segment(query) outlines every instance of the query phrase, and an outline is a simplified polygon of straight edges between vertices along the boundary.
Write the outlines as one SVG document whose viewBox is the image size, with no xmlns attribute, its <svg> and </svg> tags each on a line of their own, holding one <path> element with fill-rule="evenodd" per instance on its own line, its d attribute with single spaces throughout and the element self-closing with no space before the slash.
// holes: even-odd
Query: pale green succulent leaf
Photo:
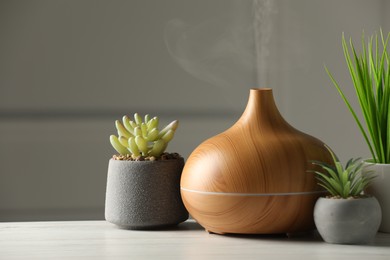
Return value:
<svg viewBox="0 0 390 260">
<path fill-rule="evenodd" d="M 171 141 L 173 139 L 174 135 L 174 131 L 173 130 L 169 130 L 160 138 L 166 142 L 164 143 L 167 143 Z"/>
<path fill-rule="evenodd" d="M 135 113 L 134 116 L 135 123 L 139 126 L 142 124 L 142 117 L 137 113 Z"/>
<path fill-rule="evenodd" d="M 148 132 L 147 125 L 144 123 L 142 123 L 141 126 L 141 132 L 143 137 L 146 138 L 147 138 L 148 134 Z"/>
<path fill-rule="evenodd" d="M 161 130 L 159 134 L 159 138 L 160 138 L 166 134 L 169 130 L 172 130 L 174 133 L 175 131 L 178 127 L 179 122 L 178 120 L 174 120 L 163 129 Z"/>
<path fill-rule="evenodd" d="M 134 128 L 134 136 L 141 136 L 142 135 L 142 131 L 140 126 L 138 126 Z"/>
<path fill-rule="evenodd" d="M 117 137 L 118 136 L 112 135 L 110 137 L 110 142 L 112 146 L 119 154 L 124 155 L 128 154 L 129 153 L 126 147 L 121 144 Z"/>
<path fill-rule="evenodd" d="M 148 130 L 155 129 L 153 128 L 158 128 L 159 121 L 158 117 L 156 117 L 152 118 L 149 122 L 148 120 L 147 125 Z"/>
<path fill-rule="evenodd" d="M 161 155 L 164 151 L 166 147 L 166 142 L 165 144 L 164 140 L 160 139 L 161 140 L 157 140 L 154 144 L 152 150 L 150 151 L 150 155 L 153 156 L 157 157 Z"/>
<path fill-rule="evenodd" d="M 123 136 L 127 138 L 130 138 L 132 135 L 122 124 L 119 120 L 116 120 L 115 123 L 118 133 L 119 136 Z"/>
<path fill-rule="evenodd" d="M 140 156 L 140 152 L 137 145 L 135 141 L 135 138 L 134 137 L 130 137 L 128 141 L 129 145 L 128 148 L 135 157 L 136 157 Z"/>
<path fill-rule="evenodd" d="M 150 115 L 148 114 L 146 114 L 144 118 L 144 122 L 147 123 L 150 121 Z"/>
<path fill-rule="evenodd" d="M 130 120 L 129 122 L 131 126 L 133 129 L 137 127 L 137 124 L 133 121 Z"/>
<path fill-rule="evenodd" d="M 127 148 L 128 146 L 128 138 L 127 138 L 123 136 L 119 136 L 118 141 L 119 139 L 119 141 L 123 146 Z"/>
<path fill-rule="evenodd" d="M 178 128 L 179 124 L 179 121 L 177 120 L 175 120 L 171 122 L 168 126 L 170 125 L 172 130 L 174 131 Z"/>
<path fill-rule="evenodd" d="M 157 129 L 158 128 L 153 128 L 153 129 L 149 131 L 149 133 L 147 137 L 147 141 L 152 142 L 157 140 L 159 132 Z"/>
<path fill-rule="evenodd" d="M 175 131 L 178 126 L 178 120 L 173 121 L 169 124 L 161 131 L 158 130 L 159 119 L 156 117 L 151 118 L 147 113 L 144 118 L 144 122 L 141 120 L 143 119 L 138 113 L 134 113 L 134 122 L 126 115 L 122 117 L 122 122 L 116 119 L 115 124 L 117 128 L 119 138 L 115 136 L 109 139 L 112 139 L 113 147 L 120 151 L 121 154 L 127 154 L 131 153 L 132 158 L 138 158 L 141 154 L 144 156 L 148 156 L 152 154 L 154 156 L 159 156 L 164 152 L 167 147 L 169 142 L 173 139 Z"/>
<path fill-rule="evenodd" d="M 141 151 L 143 155 L 147 155 L 148 151 L 148 148 L 146 140 L 141 136 L 136 136 L 135 138 L 135 142 L 138 147 L 139 151 Z"/>
<path fill-rule="evenodd" d="M 126 116 L 123 116 L 122 121 L 124 126 L 129 133 L 133 136 L 134 134 L 134 129 L 132 125 L 130 124 L 130 120 L 128 116 L 124 115 Z"/>
</svg>

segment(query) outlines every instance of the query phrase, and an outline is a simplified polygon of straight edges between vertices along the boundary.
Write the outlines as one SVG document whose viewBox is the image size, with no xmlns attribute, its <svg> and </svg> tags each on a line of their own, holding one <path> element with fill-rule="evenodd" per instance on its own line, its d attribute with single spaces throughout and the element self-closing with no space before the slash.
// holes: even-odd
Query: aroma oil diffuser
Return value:
<svg viewBox="0 0 390 260">
<path fill-rule="evenodd" d="M 191 215 L 209 232 L 222 234 L 227 233 L 256 234 L 287 233 L 309 230 L 314 228 L 313 213 L 314 204 L 318 197 L 323 194 L 316 183 L 315 175 L 308 171 L 313 169 L 312 160 L 331 162 L 331 156 L 321 141 L 313 137 L 296 130 L 283 119 L 275 105 L 271 89 L 251 89 L 247 107 L 240 119 L 228 130 L 207 140 L 195 149 L 188 159 L 183 171 L 181 179 L 181 193 L 184 204 Z"/>
</svg>

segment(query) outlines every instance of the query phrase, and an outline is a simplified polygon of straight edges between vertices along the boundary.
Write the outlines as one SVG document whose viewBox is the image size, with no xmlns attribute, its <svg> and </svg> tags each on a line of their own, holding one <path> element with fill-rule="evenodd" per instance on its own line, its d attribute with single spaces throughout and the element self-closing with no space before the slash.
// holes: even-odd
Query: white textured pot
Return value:
<svg viewBox="0 0 390 260">
<path fill-rule="evenodd" d="M 365 163 L 363 170 L 363 175 L 369 171 L 373 171 L 376 176 L 373 180 L 371 185 L 365 190 L 365 193 L 375 196 L 379 202 L 381 206 L 382 212 L 382 221 L 378 231 L 383 232 L 390 233 L 390 164 L 380 164 L 370 163 L 368 159 Z"/>
<path fill-rule="evenodd" d="M 318 199 L 315 205 L 314 212 L 314 220 L 319 233 L 324 240 L 329 243 L 340 244 L 366 244 L 372 242 L 378 230 L 381 220 L 381 209 L 377 200 L 373 197 L 365 197 L 367 198 L 351 199 L 343 199 L 321 198 Z"/>
<path fill-rule="evenodd" d="M 181 199 L 180 192 L 180 180 L 181 174 L 184 164 L 183 158 L 160 161 L 123 161 L 110 159 L 108 170 L 106 195 L 105 210 L 105 219 L 109 222 L 126 229 L 152 229 L 179 224 L 188 218 L 188 213 L 185 208 Z"/>
</svg>

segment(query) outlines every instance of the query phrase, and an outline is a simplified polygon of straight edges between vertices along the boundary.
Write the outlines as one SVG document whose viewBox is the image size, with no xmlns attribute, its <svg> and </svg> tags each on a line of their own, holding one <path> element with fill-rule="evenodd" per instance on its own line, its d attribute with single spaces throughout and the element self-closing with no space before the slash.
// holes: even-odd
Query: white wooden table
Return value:
<svg viewBox="0 0 390 260">
<path fill-rule="evenodd" d="M 206 233 L 195 221 L 186 221 L 175 228 L 157 231 L 135 231 L 119 229 L 104 221 L 69 221 L 65 222 L 26 222 L 0 223 L 0 259 L 10 260 L 15 259 L 134 259 L 253 259 L 293 259 L 329 259 L 333 260 L 344 259 L 363 260 L 390 259 L 390 234 L 378 233 L 373 244 L 360 246 L 352 245 L 333 245 L 325 243 L 315 234 L 305 234 L 288 237 L 280 235 L 262 235 L 248 236 L 236 235 L 224 236 Z"/>
</svg>

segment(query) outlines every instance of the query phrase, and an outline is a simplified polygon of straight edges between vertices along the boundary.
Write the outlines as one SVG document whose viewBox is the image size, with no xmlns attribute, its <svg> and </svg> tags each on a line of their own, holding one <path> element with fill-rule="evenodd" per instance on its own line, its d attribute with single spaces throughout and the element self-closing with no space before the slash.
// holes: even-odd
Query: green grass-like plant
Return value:
<svg viewBox="0 0 390 260">
<path fill-rule="evenodd" d="M 115 125 L 117 130 L 118 136 L 112 135 L 110 137 L 110 142 L 113 147 L 119 154 L 124 156 L 129 155 L 134 159 L 141 156 L 149 157 L 147 156 L 159 157 L 165 150 L 168 144 L 173 138 L 178 125 L 178 120 L 173 121 L 161 130 L 158 129 L 159 121 L 158 117 L 151 118 L 149 115 L 145 115 L 144 122 L 142 118 L 138 113 L 134 113 L 134 122 L 127 115 L 123 116 L 122 121 L 116 120 Z"/>
<path fill-rule="evenodd" d="M 333 83 L 355 120 L 369 148 L 375 163 L 390 163 L 390 81 L 390 76 L 389 55 L 387 49 L 390 33 L 385 38 L 381 29 L 379 38 L 377 34 L 368 38 L 366 47 L 366 40 L 363 32 L 362 37 L 362 48 L 361 53 L 357 52 L 351 39 L 348 46 L 343 33 L 342 40 L 342 45 L 345 58 L 360 106 L 366 125 L 366 130 L 361 121 L 340 87 L 334 78 L 326 67 L 325 68 Z M 380 49 L 379 42 L 382 44 Z"/>
<path fill-rule="evenodd" d="M 364 163 L 360 158 L 354 159 L 350 159 L 346 164 L 345 169 L 340 162 L 336 155 L 327 146 L 327 148 L 332 156 L 334 166 L 323 162 L 316 161 L 312 161 L 313 164 L 321 167 L 322 171 L 313 171 L 316 175 L 317 180 L 319 181 L 318 184 L 324 188 L 334 197 L 339 197 L 345 199 L 351 197 L 357 197 L 361 196 L 363 191 L 370 183 L 374 177 L 368 170 L 363 176 L 362 169 Z"/>
</svg>

